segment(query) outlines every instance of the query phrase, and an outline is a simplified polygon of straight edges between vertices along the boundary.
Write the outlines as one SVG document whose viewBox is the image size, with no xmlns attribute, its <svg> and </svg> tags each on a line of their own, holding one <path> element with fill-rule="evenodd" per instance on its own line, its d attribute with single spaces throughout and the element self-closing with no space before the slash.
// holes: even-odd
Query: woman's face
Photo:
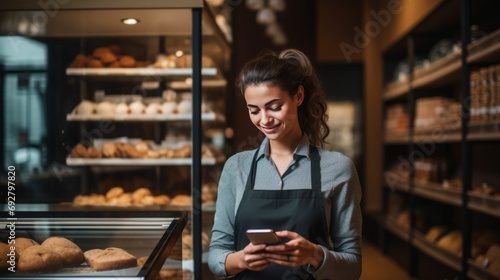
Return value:
<svg viewBox="0 0 500 280">
<path fill-rule="evenodd" d="M 297 108 L 301 103 L 303 99 L 303 88 L 300 86 L 298 93 L 292 98 L 287 92 L 282 90 L 277 86 L 269 86 L 265 84 L 260 84 L 247 87 L 244 94 L 250 118 L 253 124 L 271 140 L 278 140 L 291 133 L 299 133 L 301 132 L 298 120 Z"/>
</svg>

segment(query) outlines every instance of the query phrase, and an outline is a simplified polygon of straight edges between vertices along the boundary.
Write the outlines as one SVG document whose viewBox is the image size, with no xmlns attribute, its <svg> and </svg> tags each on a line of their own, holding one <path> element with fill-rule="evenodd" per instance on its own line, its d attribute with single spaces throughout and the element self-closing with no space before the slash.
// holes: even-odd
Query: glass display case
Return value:
<svg viewBox="0 0 500 280">
<path fill-rule="evenodd" d="M 182 269 L 181 262 L 175 259 L 177 241 L 181 242 L 181 233 L 186 223 L 186 212 L 180 212 L 59 212 L 21 212 L 17 211 L 14 216 L 3 215 L 0 224 L 0 241 L 8 245 L 8 252 L 4 252 L 2 246 L 2 269 L 0 273 L 2 279 L 35 279 L 82 278 L 97 277 L 101 279 L 128 277 L 126 279 L 166 279 L 168 275 L 173 275 Z M 78 259 L 70 264 L 63 260 L 60 266 L 52 260 L 54 254 L 64 255 L 65 259 Z M 77 252 L 70 250 L 68 244 L 64 243 L 60 246 L 50 240 L 71 242 L 81 250 Z M 103 258 L 93 260 L 92 251 L 107 251 L 108 255 Z M 112 250 L 120 251 L 120 255 L 113 256 L 108 253 Z M 27 240 L 34 241 L 29 247 L 21 242 Z M 62 245 L 66 251 L 62 253 L 58 250 Z"/>
<path fill-rule="evenodd" d="M 206 7 L 203 0 L 175 1 L 59 1 L 29 1 L 6 3 L 0 7 L 0 105 L 0 155 L 2 162 L 1 185 L 8 186 L 10 176 L 15 178 L 15 203 L 52 211 L 187 211 L 187 225 L 183 233 L 185 241 L 182 255 L 183 267 L 201 276 L 201 263 L 207 253 L 219 176 L 225 157 L 225 98 L 227 82 L 224 75 L 228 71 L 231 48 L 226 36 L 216 23 L 214 10 Z M 8 189 L 0 188 L 1 201 L 8 199 Z"/>
</svg>

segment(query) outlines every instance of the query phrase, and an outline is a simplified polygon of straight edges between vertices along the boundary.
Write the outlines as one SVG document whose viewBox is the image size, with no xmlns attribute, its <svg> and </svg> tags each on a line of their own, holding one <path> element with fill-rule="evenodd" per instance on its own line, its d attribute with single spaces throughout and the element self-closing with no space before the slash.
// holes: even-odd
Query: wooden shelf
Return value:
<svg viewBox="0 0 500 280">
<path fill-rule="evenodd" d="M 73 158 L 68 156 L 66 159 L 66 164 L 69 166 L 189 166 L 192 162 L 192 158 L 170 158 L 148 159 L 117 158 Z M 214 165 L 224 161 L 225 157 L 216 158 L 203 158 L 201 161 L 202 165 Z"/>
<path fill-rule="evenodd" d="M 462 134 L 460 129 L 447 130 L 446 128 L 433 128 L 435 129 L 423 130 L 414 132 L 413 141 L 415 143 L 444 143 L 461 142 L 462 138 Z"/>
<path fill-rule="evenodd" d="M 469 124 L 469 133 L 467 139 L 471 141 L 493 141 L 500 140 L 500 120 L 495 120 L 497 121 L 493 121 L 481 123 L 473 123 Z"/>
<path fill-rule="evenodd" d="M 393 82 L 389 84 L 388 84 L 384 90 L 383 91 L 382 98 L 385 102 L 386 101 L 400 97 L 401 97 L 408 93 L 410 88 L 408 82 Z"/>
<path fill-rule="evenodd" d="M 414 73 L 414 78 L 412 82 L 412 88 L 416 89 L 426 87 L 435 87 L 442 86 L 448 84 L 453 80 L 457 80 L 460 78 L 461 60 L 461 52 L 456 52 L 445 57 L 432 63 L 429 67 L 421 70 Z"/>
<path fill-rule="evenodd" d="M 394 220 L 390 218 L 386 218 L 384 222 L 384 227 L 389 231 L 403 240 L 407 242 L 409 242 L 410 238 L 409 230 L 404 228 L 397 224 Z"/>
<path fill-rule="evenodd" d="M 469 201 L 468 206 L 471 210 L 479 212 L 484 213 L 491 216 L 500 218 L 500 198 L 496 197 L 486 194 L 479 194 L 469 191 L 468 193 L 469 197 Z"/>
<path fill-rule="evenodd" d="M 66 120 L 69 121 L 95 122 L 102 121 L 125 122 L 144 122 L 148 121 L 152 122 L 165 121 L 191 121 L 192 117 L 191 113 L 186 114 L 171 114 L 143 115 L 145 114 L 137 115 L 128 115 L 113 117 L 109 117 L 98 115 L 90 115 L 66 114 Z M 223 119 L 223 116 L 220 116 L 213 112 L 207 113 L 202 113 L 201 119 L 205 121 L 212 121 L 219 120 Z"/>
<path fill-rule="evenodd" d="M 438 246 L 436 243 L 430 242 L 426 239 L 424 235 L 419 232 L 414 230 L 413 235 L 412 244 L 421 251 L 442 263 L 458 271 L 462 271 L 461 264 L 461 259 L 459 255 Z"/>
<path fill-rule="evenodd" d="M 468 47 L 469 55 L 467 59 L 467 63 L 491 63 L 500 60 L 500 29 L 496 30 L 497 31 L 491 33 L 472 43 Z"/>
<path fill-rule="evenodd" d="M 393 145 L 408 144 L 410 140 L 408 132 L 404 133 L 387 132 L 384 136 L 384 144 L 389 145 Z"/>
<path fill-rule="evenodd" d="M 462 191 L 459 189 L 452 189 L 454 188 L 447 189 L 443 188 L 441 184 L 433 183 L 423 183 L 416 181 L 412 192 L 416 195 L 430 199 L 436 201 L 457 206 L 462 206 Z"/>
<path fill-rule="evenodd" d="M 476 264 L 472 259 L 468 259 L 469 269 L 468 273 L 468 277 L 474 280 L 499 280 L 500 278 L 500 277 L 495 275 L 487 269 Z"/>
</svg>

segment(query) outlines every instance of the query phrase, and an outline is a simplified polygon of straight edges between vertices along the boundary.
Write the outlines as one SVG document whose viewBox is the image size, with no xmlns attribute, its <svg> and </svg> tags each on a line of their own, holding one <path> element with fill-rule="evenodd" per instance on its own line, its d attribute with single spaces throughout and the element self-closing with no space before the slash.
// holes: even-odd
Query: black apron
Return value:
<svg viewBox="0 0 500 280">
<path fill-rule="evenodd" d="M 256 168 L 257 150 L 254 156 L 243 196 L 238 208 L 235 219 L 235 246 L 237 251 L 244 249 L 250 243 L 245 233 L 247 229 L 272 229 L 276 231 L 287 230 L 295 232 L 313 243 L 322 245 L 330 250 L 328 231 L 321 190 L 321 178 L 319 153 L 316 147 L 310 145 L 311 173 L 312 189 L 276 190 L 254 190 Z M 236 279 L 254 279 L 258 280 L 287 279 L 314 279 L 306 269 L 307 265 L 292 267 L 271 263 L 268 267 L 260 271 L 246 270 L 236 275 Z"/>
</svg>

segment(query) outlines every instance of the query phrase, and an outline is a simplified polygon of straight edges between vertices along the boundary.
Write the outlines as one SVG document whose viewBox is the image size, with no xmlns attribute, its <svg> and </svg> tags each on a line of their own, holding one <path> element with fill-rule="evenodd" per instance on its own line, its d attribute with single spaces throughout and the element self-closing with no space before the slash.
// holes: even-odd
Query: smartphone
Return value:
<svg viewBox="0 0 500 280">
<path fill-rule="evenodd" d="M 263 244 L 270 245 L 277 245 L 282 244 L 281 240 L 272 229 L 250 229 L 246 231 L 246 234 L 251 243 L 255 245 Z"/>
</svg>

